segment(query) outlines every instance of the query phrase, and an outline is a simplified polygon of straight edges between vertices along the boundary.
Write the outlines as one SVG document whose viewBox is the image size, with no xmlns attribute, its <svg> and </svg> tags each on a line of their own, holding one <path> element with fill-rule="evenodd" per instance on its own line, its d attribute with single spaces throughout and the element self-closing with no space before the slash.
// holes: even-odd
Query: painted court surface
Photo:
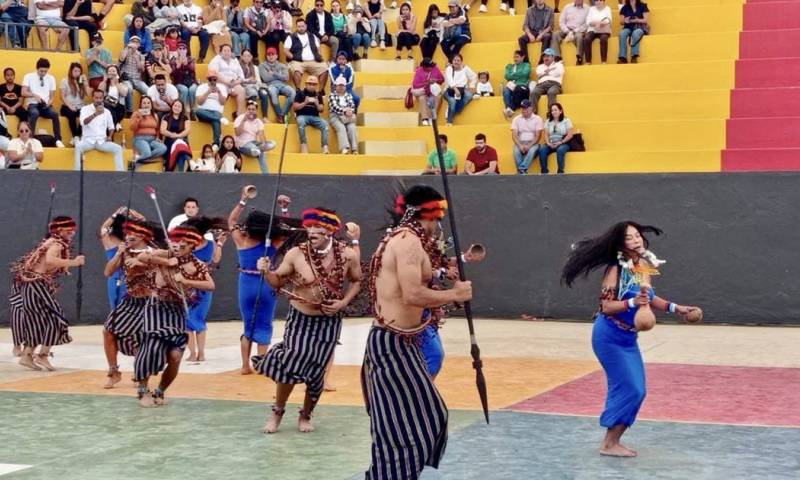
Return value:
<svg viewBox="0 0 800 480">
<path fill-rule="evenodd" d="M 647 364 L 648 395 L 637 423 L 626 435 L 626 443 L 640 451 L 636 459 L 613 459 L 595 453 L 603 433 L 597 421 L 605 396 L 605 379 L 590 349 L 591 324 L 486 320 L 476 323 L 490 396 L 491 426 L 484 424 L 468 353 L 468 339 L 464 322 L 454 318 L 443 329 L 447 358 L 437 383 L 450 409 L 450 439 L 441 469 L 426 471 L 422 478 L 465 479 L 800 479 L 800 328 L 661 325 L 639 338 Z M 260 433 L 274 394 L 274 384 L 263 376 L 238 374 L 238 322 L 211 323 L 205 364 L 185 364 L 169 393 L 170 406 L 147 410 L 138 408 L 129 374 L 114 390 L 103 390 L 105 364 L 99 327 L 75 327 L 73 344 L 56 348 L 55 373 L 33 372 L 18 366 L 11 357 L 10 331 L 0 329 L 0 477 L 12 479 L 218 479 L 223 478 L 336 479 L 362 478 L 369 461 L 369 425 L 359 387 L 359 369 L 370 322 L 347 319 L 332 380 L 338 390 L 324 395 L 315 417 L 317 431 L 309 435 L 297 433 L 295 410 L 304 388 L 297 388 L 279 434 L 268 436 Z M 121 368 L 128 373 L 133 363 L 124 357 Z M 275 340 L 281 338 L 283 323 L 277 323 Z"/>
</svg>

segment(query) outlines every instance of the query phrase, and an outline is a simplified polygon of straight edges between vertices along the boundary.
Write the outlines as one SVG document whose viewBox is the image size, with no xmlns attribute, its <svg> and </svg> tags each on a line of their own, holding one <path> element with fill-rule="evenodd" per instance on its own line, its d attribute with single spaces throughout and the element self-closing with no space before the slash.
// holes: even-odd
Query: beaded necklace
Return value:
<svg viewBox="0 0 800 480">
<path fill-rule="evenodd" d="M 58 276 L 63 273 L 68 273 L 68 268 L 58 268 L 45 273 L 35 272 L 34 269 L 45 255 L 51 245 L 47 245 L 47 242 L 52 239 L 62 247 L 61 254 L 62 259 L 70 259 L 70 244 L 64 240 L 57 234 L 51 234 L 51 236 L 45 238 L 32 250 L 13 263 L 11 267 L 11 271 L 17 281 L 29 282 L 39 280 L 43 280 L 53 288 L 57 287 L 56 281 Z"/>
<path fill-rule="evenodd" d="M 345 244 L 331 239 L 331 245 L 334 258 L 332 268 L 326 269 L 323 264 L 323 260 L 327 256 L 327 252 L 319 253 L 311 246 L 310 242 L 304 242 L 298 246 L 303 253 L 307 262 L 311 267 L 314 278 L 313 284 L 315 282 L 320 290 L 322 304 L 339 300 L 344 297 L 345 270 L 345 259 L 343 255 Z"/>
</svg>

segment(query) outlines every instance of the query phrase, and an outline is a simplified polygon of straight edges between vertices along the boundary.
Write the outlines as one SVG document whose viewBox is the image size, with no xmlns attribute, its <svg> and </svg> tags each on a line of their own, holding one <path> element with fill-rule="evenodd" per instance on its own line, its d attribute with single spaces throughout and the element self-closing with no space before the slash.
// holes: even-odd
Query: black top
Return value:
<svg viewBox="0 0 800 480">
<path fill-rule="evenodd" d="M 19 100 L 22 94 L 22 87 L 18 84 L 14 84 L 10 91 L 7 84 L 3 83 L 0 87 L 0 102 L 10 107 L 15 105 Z"/>
<path fill-rule="evenodd" d="M 324 105 L 323 101 L 323 96 L 321 92 L 316 92 L 312 93 L 305 89 L 298 91 L 295 98 L 295 102 L 300 103 L 304 101 L 307 96 L 316 96 L 318 101 L 319 105 Z M 310 116 L 319 116 L 319 111 L 316 105 L 312 104 L 309 104 L 298 110 L 295 112 L 297 116 L 303 115 Z"/>
<path fill-rule="evenodd" d="M 319 18 L 315 9 L 309 12 L 306 17 L 306 21 L 309 32 L 314 33 L 317 37 L 321 37 L 320 32 Z M 324 25 L 325 35 L 333 35 L 334 31 L 332 16 L 329 12 L 325 11 L 323 12 L 324 18 Z"/>
<path fill-rule="evenodd" d="M 75 16 L 91 16 L 93 12 L 92 9 L 92 4 L 90 0 L 86 0 L 79 5 L 75 14 Z M 77 0 L 64 0 L 64 4 L 62 8 L 62 17 L 65 19 L 77 2 Z"/>
</svg>

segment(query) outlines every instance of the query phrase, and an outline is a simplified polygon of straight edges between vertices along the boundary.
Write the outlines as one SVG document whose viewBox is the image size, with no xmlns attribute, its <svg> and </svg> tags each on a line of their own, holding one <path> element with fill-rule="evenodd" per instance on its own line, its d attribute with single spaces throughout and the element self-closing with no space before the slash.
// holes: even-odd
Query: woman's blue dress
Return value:
<svg viewBox="0 0 800 480">
<path fill-rule="evenodd" d="M 238 250 L 240 271 L 238 285 L 238 294 L 240 310 L 244 326 L 243 336 L 249 340 L 260 345 L 269 345 L 271 341 L 273 328 L 273 321 L 276 304 L 276 293 L 265 279 L 261 280 L 261 276 L 257 271 L 257 260 L 264 256 L 266 246 L 263 244 L 259 244 L 253 247 Z M 268 252 L 270 259 L 275 253 L 275 248 L 270 246 Z M 257 296 L 259 298 L 257 315 L 253 318 Z M 260 298 L 258 294 L 259 288 L 259 282 L 261 286 Z"/>
<path fill-rule="evenodd" d="M 126 286 L 124 280 L 121 276 L 121 268 L 118 268 L 111 276 L 107 278 L 107 292 L 110 309 L 112 310 L 117 307 L 127 293 Z M 112 248 L 105 250 L 106 259 L 109 261 L 116 255 L 118 248 L 113 246 Z"/>
<path fill-rule="evenodd" d="M 202 290 L 196 290 L 196 300 L 189 308 L 189 316 L 187 322 L 187 330 L 193 332 L 203 332 L 207 330 L 207 320 L 214 292 Z M 203 248 L 195 250 L 194 254 L 198 259 L 207 264 L 211 263 L 216 245 L 214 241 L 208 240 Z"/>
</svg>

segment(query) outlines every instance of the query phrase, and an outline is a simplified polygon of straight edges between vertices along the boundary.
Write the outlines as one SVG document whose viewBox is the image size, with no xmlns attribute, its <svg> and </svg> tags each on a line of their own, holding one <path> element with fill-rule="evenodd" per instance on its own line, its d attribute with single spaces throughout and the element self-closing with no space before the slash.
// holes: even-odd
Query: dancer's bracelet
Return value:
<svg viewBox="0 0 800 480">
<path fill-rule="evenodd" d="M 676 310 L 678 305 L 672 302 L 668 302 L 664 310 L 670 313 L 675 313 Z"/>
<path fill-rule="evenodd" d="M 626 301 L 626 305 L 629 310 L 634 308 L 635 306 L 635 298 L 631 298 Z"/>
</svg>

